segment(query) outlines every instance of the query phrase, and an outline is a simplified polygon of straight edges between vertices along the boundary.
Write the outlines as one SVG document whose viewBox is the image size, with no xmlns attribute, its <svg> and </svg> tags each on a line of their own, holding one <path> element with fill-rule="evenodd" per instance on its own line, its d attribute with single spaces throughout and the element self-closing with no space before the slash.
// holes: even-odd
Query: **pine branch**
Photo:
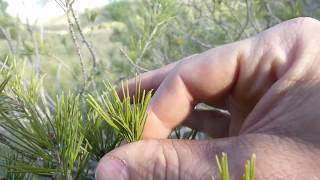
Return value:
<svg viewBox="0 0 320 180">
<path fill-rule="evenodd" d="M 9 83 L 7 78 L 0 85 L 1 94 L 0 92 L 0 127 L 6 132 L 0 134 L 0 143 L 9 148 L 13 153 L 23 157 L 16 160 L 15 164 L 8 164 L 4 161 L 0 162 L 0 166 L 4 167 L 8 170 L 10 170 L 9 174 L 15 174 L 17 175 L 22 173 L 33 174 L 40 176 L 63 177 L 69 179 L 74 179 L 80 176 L 85 166 L 89 154 L 87 150 L 89 144 L 85 138 L 82 114 L 80 108 L 80 97 L 71 95 L 58 97 L 56 103 L 56 109 L 54 115 L 48 116 L 44 110 L 38 105 L 39 95 L 38 91 L 39 87 L 34 79 L 26 87 L 22 85 L 21 77 L 17 76 L 15 81 L 7 91 L 3 88 Z M 7 157 L 0 157 L 2 159 Z"/>
</svg>

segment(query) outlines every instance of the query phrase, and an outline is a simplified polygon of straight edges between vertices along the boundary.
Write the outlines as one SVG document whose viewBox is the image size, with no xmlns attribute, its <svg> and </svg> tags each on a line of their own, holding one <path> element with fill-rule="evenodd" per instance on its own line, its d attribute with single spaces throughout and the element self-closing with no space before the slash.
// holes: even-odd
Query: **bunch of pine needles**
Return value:
<svg viewBox="0 0 320 180">
<path fill-rule="evenodd" d="M 107 92 L 105 92 L 101 99 L 103 103 L 101 104 L 96 101 L 93 96 L 89 95 L 88 102 L 97 113 L 112 127 L 118 132 L 120 136 L 128 142 L 132 142 L 137 141 L 142 139 L 142 135 L 144 127 L 146 122 L 147 114 L 147 108 L 151 98 L 152 91 L 141 90 L 141 80 L 136 77 L 135 84 L 135 88 L 134 93 L 130 93 L 128 81 L 125 82 L 127 84 L 121 83 L 121 87 L 120 92 L 122 96 L 122 100 L 120 97 L 116 88 L 109 83 L 106 86 Z"/>
</svg>

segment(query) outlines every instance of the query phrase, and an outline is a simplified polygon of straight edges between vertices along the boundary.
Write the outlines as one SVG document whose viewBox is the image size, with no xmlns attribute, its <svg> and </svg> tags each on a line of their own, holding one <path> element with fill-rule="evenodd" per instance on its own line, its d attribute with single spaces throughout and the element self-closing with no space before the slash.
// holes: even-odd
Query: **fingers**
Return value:
<svg viewBox="0 0 320 180">
<path fill-rule="evenodd" d="M 145 73 L 139 76 L 139 77 L 141 81 L 141 90 L 145 90 L 148 91 L 153 89 L 155 91 L 170 71 L 175 67 L 178 62 L 174 62 L 174 63 L 169 64 L 159 69 L 153 70 Z M 135 86 L 136 80 L 135 78 L 128 81 L 129 91 L 131 96 L 135 94 Z M 122 96 L 122 93 L 120 89 L 118 91 L 119 96 Z"/>
<path fill-rule="evenodd" d="M 106 155 L 100 162 L 96 170 L 96 180 L 106 180 L 113 179 L 117 180 L 138 179 L 169 179 L 167 180 L 180 179 L 186 180 L 193 179 L 211 179 L 212 175 L 218 176 L 216 163 L 214 159 L 216 154 L 221 154 L 221 151 L 226 152 L 230 152 L 232 146 L 231 141 L 213 143 L 209 141 L 197 141 L 157 140 L 147 140 L 129 144 L 119 148 Z"/>
<path fill-rule="evenodd" d="M 184 60 L 186 60 L 192 57 L 198 55 L 196 54 L 189 56 L 179 61 L 174 62 L 163 67 L 159 69 L 153 70 L 139 75 L 139 77 L 141 81 L 141 90 L 145 90 L 147 91 L 152 90 L 156 91 L 164 79 L 173 68 L 180 62 Z M 130 95 L 134 95 L 136 92 L 135 93 L 135 88 L 136 78 L 129 80 L 128 83 Z M 118 93 L 120 98 L 122 98 L 122 94 L 121 87 L 118 87 Z"/>
<path fill-rule="evenodd" d="M 149 107 L 148 116 L 144 132 L 144 138 L 166 138 L 174 127 L 182 123 L 190 114 L 193 110 L 195 105 L 199 102 L 220 102 L 227 97 L 237 79 L 237 75 L 239 59 L 243 56 L 243 49 L 248 49 L 248 42 L 239 42 L 237 43 L 231 44 L 214 49 L 190 58 L 178 64 L 166 77 L 162 82 L 152 99 Z"/>
<path fill-rule="evenodd" d="M 207 134 L 213 138 L 219 138 L 226 137 L 230 134 L 229 133 L 230 115 L 217 110 L 194 110 L 186 119 L 183 124 L 184 125 L 196 130 L 201 131 Z"/>
</svg>

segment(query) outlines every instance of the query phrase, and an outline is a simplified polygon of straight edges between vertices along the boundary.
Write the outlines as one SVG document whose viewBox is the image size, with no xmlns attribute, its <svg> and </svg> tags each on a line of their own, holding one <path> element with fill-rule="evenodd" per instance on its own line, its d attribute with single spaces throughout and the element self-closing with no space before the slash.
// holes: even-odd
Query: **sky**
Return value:
<svg viewBox="0 0 320 180">
<path fill-rule="evenodd" d="M 26 18 L 27 19 L 31 22 L 35 22 L 36 20 L 40 23 L 44 23 L 53 18 L 56 17 L 63 15 L 64 13 L 57 3 L 53 0 L 49 0 L 44 6 L 39 5 L 41 4 L 39 0 L 4 0 L 9 3 L 7 10 L 8 13 L 13 16 L 17 16 L 22 20 L 20 21 L 26 22 Z M 86 8 L 90 9 L 102 6 L 107 4 L 110 0 L 76 0 L 76 2 L 74 5 L 75 9 L 80 12 L 84 11 Z"/>
</svg>

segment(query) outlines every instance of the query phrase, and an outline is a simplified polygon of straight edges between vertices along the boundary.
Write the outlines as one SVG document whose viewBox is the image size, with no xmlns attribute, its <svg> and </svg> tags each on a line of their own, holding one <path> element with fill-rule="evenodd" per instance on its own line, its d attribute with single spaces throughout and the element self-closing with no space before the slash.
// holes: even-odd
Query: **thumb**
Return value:
<svg viewBox="0 0 320 180">
<path fill-rule="evenodd" d="M 231 152 L 235 150 L 232 144 L 233 144 L 235 138 L 227 138 L 227 139 L 204 141 L 167 140 L 145 140 L 125 145 L 107 154 L 99 163 L 96 170 L 96 180 L 110 180 L 145 179 L 182 179 L 186 180 L 191 179 L 211 179 L 213 175 L 218 178 L 217 166 L 215 159 L 215 155 L 227 152 L 230 159 L 240 159 L 233 156 L 237 155 Z M 230 164 L 238 163 L 230 161 Z M 236 172 L 231 169 L 234 173 Z"/>
</svg>

